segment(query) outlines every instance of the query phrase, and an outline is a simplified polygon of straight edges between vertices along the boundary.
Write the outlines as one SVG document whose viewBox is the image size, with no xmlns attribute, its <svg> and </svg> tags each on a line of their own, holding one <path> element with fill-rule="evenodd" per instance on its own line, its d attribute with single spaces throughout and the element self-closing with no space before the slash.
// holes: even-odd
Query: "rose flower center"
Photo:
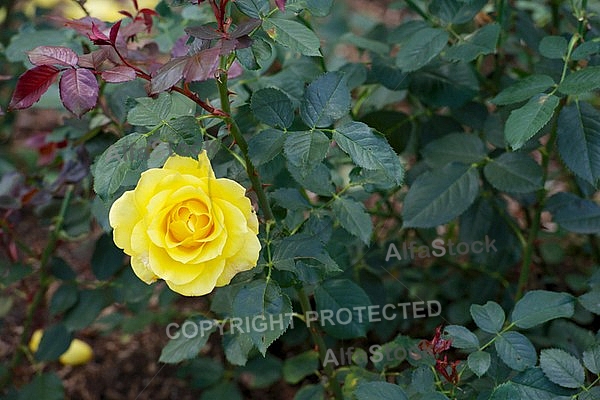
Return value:
<svg viewBox="0 0 600 400">
<path fill-rule="evenodd" d="M 168 218 L 168 230 L 173 240 L 185 245 L 191 240 L 203 239 L 212 232 L 212 219 L 208 207 L 202 202 L 198 200 L 187 200 L 173 207 Z"/>
</svg>

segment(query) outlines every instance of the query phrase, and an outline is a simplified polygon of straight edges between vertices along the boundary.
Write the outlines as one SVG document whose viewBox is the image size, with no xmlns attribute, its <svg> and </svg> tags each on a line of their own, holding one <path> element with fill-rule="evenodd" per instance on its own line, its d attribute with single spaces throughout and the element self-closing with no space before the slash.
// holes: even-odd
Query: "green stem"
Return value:
<svg viewBox="0 0 600 400">
<path fill-rule="evenodd" d="M 308 328 L 312 337 L 313 341 L 317 347 L 320 359 L 328 379 L 329 390 L 332 392 L 336 400 L 343 400 L 344 398 L 341 388 L 335 376 L 335 372 L 330 364 L 326 362 L 326 346 L 322 337 L 317 327 L 313 325 Z M 307 315 L 312 309 L 308 298 L 303 288 L 299 288 L 297 292 L 303 313 L 303 315 Z"/>
<path fill-rule="evenodd" d="M 229 130 L 240 150 L 244 159 L 246 171 L 255 192 L 257 196 L 259 205 L 267 222 L 274 220 L 274 217 L 269 202 L 263 187 L 258 173 L 249 156 L 247 143 L 241 132 L 239 127 L 231 115 L 231 108 L 229 100 L 229 94 L 227 72 L 225 71 L 219 75 L 217 81 L 220 97 L 222 111 L 227 115 L 224 118 Z"/>
<path fill-rule="evenodd" d="M 13 372 L 17 368 L 21 361 L 22 357 L 26 352 L 28 339 L 31 335 L 30 331 L 32 326 L 34 317 L 44 298 L 51 281 L 49 267 L 50 261 L 55 250 L 67 210 L 73 191 L 73 187 L 69 185 L 66 189 L 65 195 L 58 215 L 55 220 L 54 226 L 51 232 L 47 243 L 40 257 L 40 267 L 39 272 L 40 282 L 40 286 L 35 295 L 27 310 L 25 320 L 18 347 L 15 352 L 11 360 L 7 371 L 0 381 L 0 390 L 4 388 L 11 380 Z"/>
</svg>

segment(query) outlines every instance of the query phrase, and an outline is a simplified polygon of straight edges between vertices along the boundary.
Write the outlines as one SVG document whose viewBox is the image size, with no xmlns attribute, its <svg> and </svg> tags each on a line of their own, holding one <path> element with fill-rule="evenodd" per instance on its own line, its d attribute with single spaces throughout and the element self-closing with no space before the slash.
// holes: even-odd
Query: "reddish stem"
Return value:
<svg viewBox="0 0 600 400">
<path fill-rule="evenodd" d="M 224 117 L 228 116 L 223 111 L 215 108 L 206 102 L 202 100 L 194 93 L 189 89 L 186 84 L 185 89 L 177 86 L 172 86 L 171 90 L 175 91 L 189 98 L 197 104 L 202 108 L 215 116 Z M 132 64 L 125 59 L 113 42 L 112 46 L 121 61 L 127 66 L 135 70 L 137 76 L 150 82 L 153 77 L 138 67 Z"/>
</svg>

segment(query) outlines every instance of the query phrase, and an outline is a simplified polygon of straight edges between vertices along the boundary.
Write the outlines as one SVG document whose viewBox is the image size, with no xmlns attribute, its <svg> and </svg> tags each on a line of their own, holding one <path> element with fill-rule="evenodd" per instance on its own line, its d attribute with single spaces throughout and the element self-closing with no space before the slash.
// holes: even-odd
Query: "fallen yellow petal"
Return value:
<svg viewBox="0 0 600 400">
<path fill-rule="evenodd" d="M 74 366 L 88 363 L 93 358 L 93 349 L 86 343 L 79 339 L 73 339 L 71 342 L 69 347 L 66 352 L 59 357 L 59 361 L 64 365 Z M 38 350 L 40 341 L 41 341 L 43 334 L 43 330 L 39 329 L 33 333 L 29 343 L 29 349 L 34 353 Z"/>
</svg>

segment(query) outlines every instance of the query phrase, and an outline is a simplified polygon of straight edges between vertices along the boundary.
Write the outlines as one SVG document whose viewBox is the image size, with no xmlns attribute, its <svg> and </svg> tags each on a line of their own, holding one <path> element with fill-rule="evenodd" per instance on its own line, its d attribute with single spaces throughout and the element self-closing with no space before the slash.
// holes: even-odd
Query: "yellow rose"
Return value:
<svg viewBox="0 0 600 400">
<path fill-rule="evenodd" d="M 174 291 L 187 296 L 200 296 L 211 292 L 215 286 L 225 286 L 239 272 L 251 269 L 256 265 L 261 246 L 258 237 L 258 221 L 244 188 L 236 182 L 225 178 L 216 179 L 211 164 L 204 150 L 196 160 L 189 157 L 173 156 L 168 159 L 163 168 L 154 168 L 143 172 L 135 189 L 124 193 L 112 206 L 109 215 L 110 224 L 113 228 L 113 241 L 130 256 L 132 269 L 141 280 L 149 284 L 160 278 Z"/>
<path fill-rule="evenodd" d="M 93 358 L 93 350 L 88 344 L 78 339 L 73 339 L 65 353 L 64 353 L 59 357 L 59 361 L 64 365 L 68 365 L 72 366 L 86 364 Z M 43 334 L 43 330 L 37 329 L 33 334 L 30 340 L 29 345 L 30 350 L 35 353 L 39 347 Z"/>
</svg>

